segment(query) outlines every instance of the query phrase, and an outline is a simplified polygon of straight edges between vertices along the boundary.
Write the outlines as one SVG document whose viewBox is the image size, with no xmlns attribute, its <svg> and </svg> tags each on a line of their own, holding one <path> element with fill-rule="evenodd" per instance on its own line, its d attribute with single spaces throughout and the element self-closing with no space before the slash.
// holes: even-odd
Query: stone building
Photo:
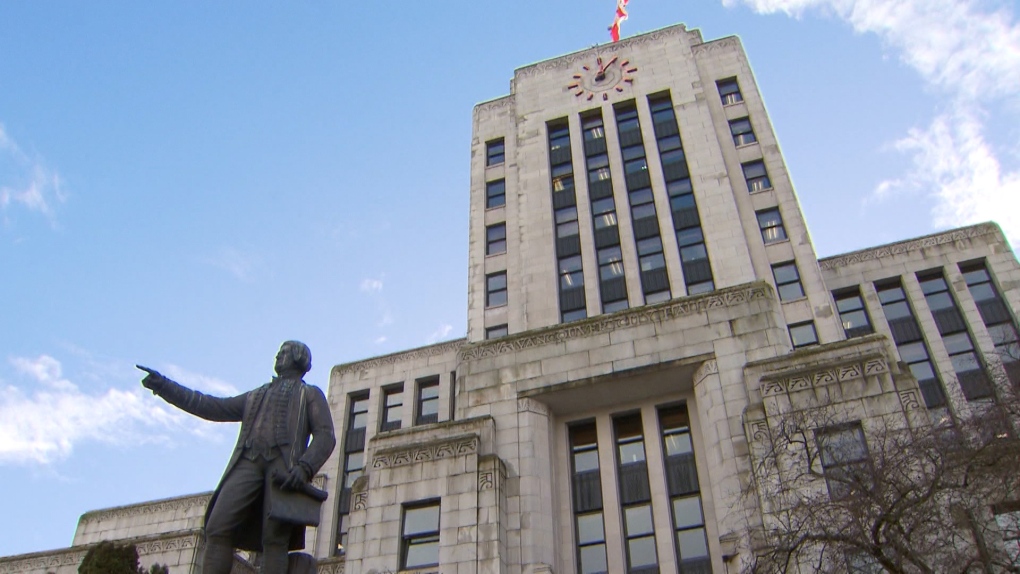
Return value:
<svg viewBox="0 0 1020 574">
<path fill-rule="evenodd" d="M 737 572 L 753 553 L 753 535 L 767 517 L 748 498 L 753 454 L 777 419 L 825 400 L 844 403 L 845 422 L 864 429 L 877 417 L 920 428 L 949 413 L 963 416 L 1001 395 L 1018 380 L 1016 310 L 1020 304 L 1020 268 L 1002 232 L 989 223 L 818 260 L 745 52 L 735 36 L 706 42 L 698 31 L 679 25 L 516 69 L 508 95 L 474 107 L 471 164 L 468 319 L 466 338 L 333 367 L 328 392 L 339 443 L 319 478 L 331 493 L 308 551 L 320 557 L 320 573 L 415 572 L 474 573 Z M 15 566 L 26 557 L 0 558 L 0 574 L 45 571 Z M 191 551 L 172 564 L 172 572 L 193 572 Z M 139 535 L 133 527 L 117 536 Z"/>
</svg>

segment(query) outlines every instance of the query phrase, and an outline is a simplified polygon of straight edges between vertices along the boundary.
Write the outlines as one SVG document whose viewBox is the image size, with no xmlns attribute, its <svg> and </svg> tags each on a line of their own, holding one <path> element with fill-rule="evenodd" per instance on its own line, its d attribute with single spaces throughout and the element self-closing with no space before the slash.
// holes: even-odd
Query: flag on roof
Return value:
<svg viewBox="0 0 1020 574">
<path fill-rule="evenodd" d="M 614 42 L 618 41 L 620 37 L 620 24 L 629 17 L 626 8 L 629 0 L 617 0 L 617 5 L 615 17 L 612 25 L 609 29 L 612 40 Z"/>
</svg>

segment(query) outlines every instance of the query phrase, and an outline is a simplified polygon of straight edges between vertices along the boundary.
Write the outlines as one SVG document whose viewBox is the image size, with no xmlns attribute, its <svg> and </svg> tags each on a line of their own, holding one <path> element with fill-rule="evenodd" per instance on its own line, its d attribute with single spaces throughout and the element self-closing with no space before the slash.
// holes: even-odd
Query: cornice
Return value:
<svg viewBox="0 0 1020 574">
<path fill-rule="evenodd" d="M 466 338 L 462 338 L 451 341 L 381 356 L 361 361 L 337 365 L 333 369 L 334 376 L 343 376 L 350 373 L 364 371 L 381 366 L 436 356 L 456 351 L 466 344 Z"/>
<path fill-rule="evenodd" d="M 95 544 L 87 544 L 64 549 L 0 558 L 0 574 L 20 574 L 26 572 L 41 570 L 54 570 L 61 567 L 78 567 L 86 554 Z M 158 535 L 125 539 L 116 542 L 126 544 L 134 544 L 140 557 L 151 555 L 198 548 L 201 537 L 201 529 L 195 529 Z"/>
<path fill-rule="evenodd" d="M 464 346 L 460 352 L 460 360 L 467 361 L 496 356 L 574 339 L 583 338 L 650 323 L 660 323 L 704 312 L 713 309 L 742 305 L 755 300 L 775 298 L 771 287 L 763 282 L 756 282 L 700 295 L 673 300 L 655 305 L 644 306 L 608 315 L 601 315 L 590 319 L 509 336 Z"/>
<path fill-rule="evenodd" d="M 989 222 L 917 238 L 852 252 L 818 260 L 821 270 L 831 270 L 872 260 L 908 253 L 930 247 L 955 243 L 960 241 L 992 234 L 998 235 L 1000 231 L 997 225 Z"/>
<path fill-rule="evenodd" d="M 512 94 L 477 104 L 474 108 L 473 112 L 476 117 L 484 112 L 489 113 L 505 108 L 512 107 L 515 105 L 515 95 L 513 94 Z"/>
<path fill-rule="evenodd" d="M 729 50 L 735 48 L 740 49 L 741 43 L 737 36 L 730 36 L 719 39 L 700 44 L 695 45 L 691 48 L 695 55 L 725 50 Z"/>
<path fill-rule="evenodd" d="M 176 511 L 197 506 L 206 507 L 212 495 L 212 491 L 198 494 L 159 500 L 147 503 L 137 504 L 98 510 L 87 512 L 80 517 L 79 524 L 84 524 L 145 514 L 155 514 Z"/>
<path fill-rule="evenodd" d="M 380 450 L 373 456 L 372 469 L 378 469 L 389 468 L 404 465 L 438 460 L 476 453 L 478 452 L 479 438 L 477 434 L 458 436 L 430 442 L 398 446 Z"/>
<path fill-rule="evenodd" d="M 549 72 L 556 72 L 572 68 L 578 63 L 591 61 L 597 56 L 617 55 L 630 48 L 661 42 L 668 39 L 682 36 L 688 32 L 684 24 L 679 24 L 648 33 L 622 39 L 618 42 L 598 45 L 588 49 L 547 60 L 517 69 L 515 73 L 515 78 L 526 78 L 543 75 Z"/>
<path fill-rule="evenodd" d="M 885 358 L 880 356 L 871 356 L 811 370 L 792 374 L 766 376 L 761 379 L 761 393 L 763 397 L 804 390 L 820 386 L 848 381 L 889 372 L 889 365 Z"/>
</svg>

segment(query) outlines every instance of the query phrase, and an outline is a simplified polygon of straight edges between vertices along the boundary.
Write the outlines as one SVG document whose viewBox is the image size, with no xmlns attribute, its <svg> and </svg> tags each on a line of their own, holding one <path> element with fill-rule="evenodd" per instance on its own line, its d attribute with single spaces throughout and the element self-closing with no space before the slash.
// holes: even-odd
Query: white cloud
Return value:
<svg viewBox="0 0 1020 574">
<path fill-rule="evenodd" d="M 253 277 L 253 273 L 260 265 L 260 260 L 258 257 L 229 246 L 219 248 L 217 254 L 205 260 L 207 263 L 222 270 L 226 271 L 241 281 L 250 281 Z"/>
<path fill-rule="evenodd" d="M 184 433 L 202 438 L 210 438 L 217 434 L 209 423 L 204 423 L 152 397 L 141 387 L 125 390 L 112 388 L 100 393 L 85 393 L 63 376 L 61 362 L 47 354 L 34 358 L 16 357 L 9 359 L 17 372 L 28 377 L 34 385 L 26 388 L 7 385 L 0 387 L 0 464 L 49 464 L 71 456 L 76 444 L 88 441 L 117 445 L 134 445 L 167 440 L 172 436 Z"/>
<path fill-rule="evenodd" d="M 452 325 L 444 323 L 440 325 L 438 329 L 434 332 L 430 334 L 427 340 L 429 344 L 435 343 L 442 340 L 446 339 L 452 331 L 453 328 Z"/>
<path fill-rule="evenodd" d="M 169 364 L 164 367 L 161 373 L 173 380 L 187 387 L 207 393 L 216 396 L 226 397 L 238 395 L 241 392 L 232 384 L 217 378 L 189 371 L 179 366 L 173 364 Z"/>
<path fill-rule="evenodd" d="M 892 147 L 912 156 L 913 169 L 899 178 L 881 182 L 872 195 L 877 198 L 904 190 L 923 191 L 933 203 L 932 222 L 937 227 L 957 226 L 992 219 L 998 221 L 1013 244 L 1020 241 L 1020 222 L 1015 210 L 1020 166 L 1008 167 L 1009 154 L 998 151 L 986 138 L 990 125 L 1016 125 L 1020 111 L 1020 28 L 1011 7 L 1001 0 L 722 0 L 725 6 L 744 4 L 761 13 L 783 13 L 798 18 L 811 11 L 835 16 L 849 23 L 857 33 L 874 33 L 908 65 L 915 69 L 933 92 L 944 97 L 943 111 L 933 118 L 928 128 L 912 130 Z M 998 115 L 987 112 L 985 103 L 1003 104 Z"/>
<path fill-rule="evenodd" d="M 376 345 L 385 343 L 388 339 L 388 337 L 384 336 L 380 336 L 373 340 Z"/>
<path fill-rule="evenodd" d="M 0 123 L 0 165 L 11 164 L 12 181 L 0 181 L 0 212 L 5 222 L 9 222 L 9 212 L 14 206 L 19 206 L 30 211 L 40 213 L 49 219 L 51 224 L 55 224 L 55 205 L 64 202 L 66 198 L 62 179 L 58 173 L 46 167 L 42 160 L 29 157 L 5 131 L 4 126 Z"/>
<path fill-rule="evenodd" d="M 367 278 L 361 281 L 360 290 L 367 293 L 380 292 L 383 290 L 383 283 L 382 279 L 371 279 Z"/>
</svg>

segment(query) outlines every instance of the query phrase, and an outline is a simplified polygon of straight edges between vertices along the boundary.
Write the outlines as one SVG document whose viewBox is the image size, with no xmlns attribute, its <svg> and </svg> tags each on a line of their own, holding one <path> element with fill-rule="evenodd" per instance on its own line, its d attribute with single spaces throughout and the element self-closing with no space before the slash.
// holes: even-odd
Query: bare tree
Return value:
<svg viewBox="0 0 1020 574">
<path fill-rule="evenodd" d="M 755 560 L 744 568 L 746 572 L 767 574 L 794 572 L 878 572 L 909 573 L 1020 572 L 1020 443 L 1012 429 L 1017 405 L 1013 400 L 990 403 L 971 421 L 946 421 L 910 426 L 905 417 L 881 416 L 859 421 L 852 420 L 847 409 L 832 405 L 784 414 L 768 424 L 768 436 L 752 454 L 754 484 L 749 493 L 758 499 L 764 530 L 755 545 Z"/>
</svg>

